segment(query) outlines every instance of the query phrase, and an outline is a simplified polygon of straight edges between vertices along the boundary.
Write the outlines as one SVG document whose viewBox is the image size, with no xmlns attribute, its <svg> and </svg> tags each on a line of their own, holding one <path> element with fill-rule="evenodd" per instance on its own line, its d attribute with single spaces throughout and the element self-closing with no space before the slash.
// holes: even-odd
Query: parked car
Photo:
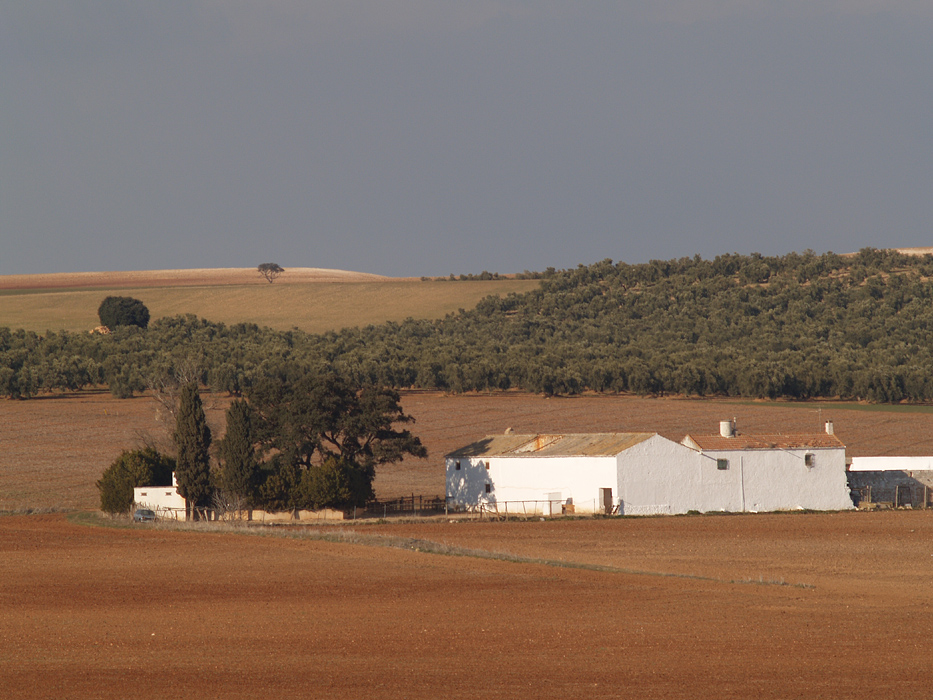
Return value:
<svg viewBox="0 0 933 700">
<path fill-rule="evenodd" d="M 133 518 L 134 522 L 148 522 L 156 520 L 156 516 L 155 512 L 149 509 L 137 509 L 134 513 Z"/>
</svg>

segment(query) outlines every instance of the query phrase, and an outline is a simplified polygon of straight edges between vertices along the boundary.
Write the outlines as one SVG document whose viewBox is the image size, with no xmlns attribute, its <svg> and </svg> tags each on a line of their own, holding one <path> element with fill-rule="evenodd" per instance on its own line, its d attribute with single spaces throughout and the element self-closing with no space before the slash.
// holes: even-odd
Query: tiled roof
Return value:
<svg viewBox="0 0 933 700">
<path fill-rule="evenodd" d="M 507 456 L 513 457 L 536 456 L 613 456 L 657 434 L 655 433 L 598 433 L 594 434 L 519 435 L 513 434 L 488 436 L 478 441 L 454 451 L 446 456 L 452 457 Z"/>
<path fill-rule="evenodd" d="M 725 437 L 718 435 L 686 436 L 681 443 L 694 449 L 709 451 L 781 449 L 830 448 L 844 448 L 844 444 L 839 438 L 832 434 L 822 433 L 808 434 L 766 435 L 737 435 L 733 437 Z"/>
</svg>

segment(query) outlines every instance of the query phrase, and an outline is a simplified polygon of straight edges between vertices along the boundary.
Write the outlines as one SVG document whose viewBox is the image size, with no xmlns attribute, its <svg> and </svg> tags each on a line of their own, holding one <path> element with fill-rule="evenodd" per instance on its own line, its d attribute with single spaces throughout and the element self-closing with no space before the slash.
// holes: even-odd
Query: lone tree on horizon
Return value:
<svg viewBox="0 0 933 700">
<path fill-rule="evenodd" d="M 273 283 L 276 277 L 283 273 L 286 270 L 276 263 L 263 263 L 258 265 L 257 271 L 270 283 Z"/>
</svg>

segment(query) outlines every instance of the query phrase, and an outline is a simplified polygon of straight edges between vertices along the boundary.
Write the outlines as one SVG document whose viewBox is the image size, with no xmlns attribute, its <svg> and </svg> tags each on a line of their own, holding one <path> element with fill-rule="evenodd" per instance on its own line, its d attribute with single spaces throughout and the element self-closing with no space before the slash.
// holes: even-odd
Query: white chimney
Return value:
<svg viewBox="0 0 933 700">
<path fill-rule="evenodd" d="M 833 422 L 831 421 L 826 421 L 825 424 L 825 432 L 830 435 L 834 435 L 834 429 Z"/>
<path fill-rule="evenodd" d="M 734 421 L 727 420 L 725 421 L 720 421 L 720 436 L 728 438 L 734 437 Z"/>
</svg>

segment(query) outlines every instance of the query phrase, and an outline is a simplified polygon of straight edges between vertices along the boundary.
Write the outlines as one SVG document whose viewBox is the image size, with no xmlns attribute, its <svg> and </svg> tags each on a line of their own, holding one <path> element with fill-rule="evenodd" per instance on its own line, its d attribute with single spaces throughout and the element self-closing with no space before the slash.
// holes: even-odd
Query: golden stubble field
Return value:
<svg viewBox="0 0 933 700">
<path fill-rule="evenodd" d="M 49 330 L 87 331 L 99 325 L 97 309 L 107 295 L 130 296 L 144 301 L 153 319 L 188 314 L 227 324 L 250 323 L 282 330 L 298 329 L 314 333 L 408 319 L 434 319 L 475 306 L 484 296 L 526 292 L 537 287 L 539 281 L 509 279 L 456 282 L 393 278 L 354 272 L 309 268 L 289 268 L 271 285 L 261 278 L 255 269 L 236 269 L 181 270 L 0 276 L 0 325 L 43 333 Z"/>
</svg>

